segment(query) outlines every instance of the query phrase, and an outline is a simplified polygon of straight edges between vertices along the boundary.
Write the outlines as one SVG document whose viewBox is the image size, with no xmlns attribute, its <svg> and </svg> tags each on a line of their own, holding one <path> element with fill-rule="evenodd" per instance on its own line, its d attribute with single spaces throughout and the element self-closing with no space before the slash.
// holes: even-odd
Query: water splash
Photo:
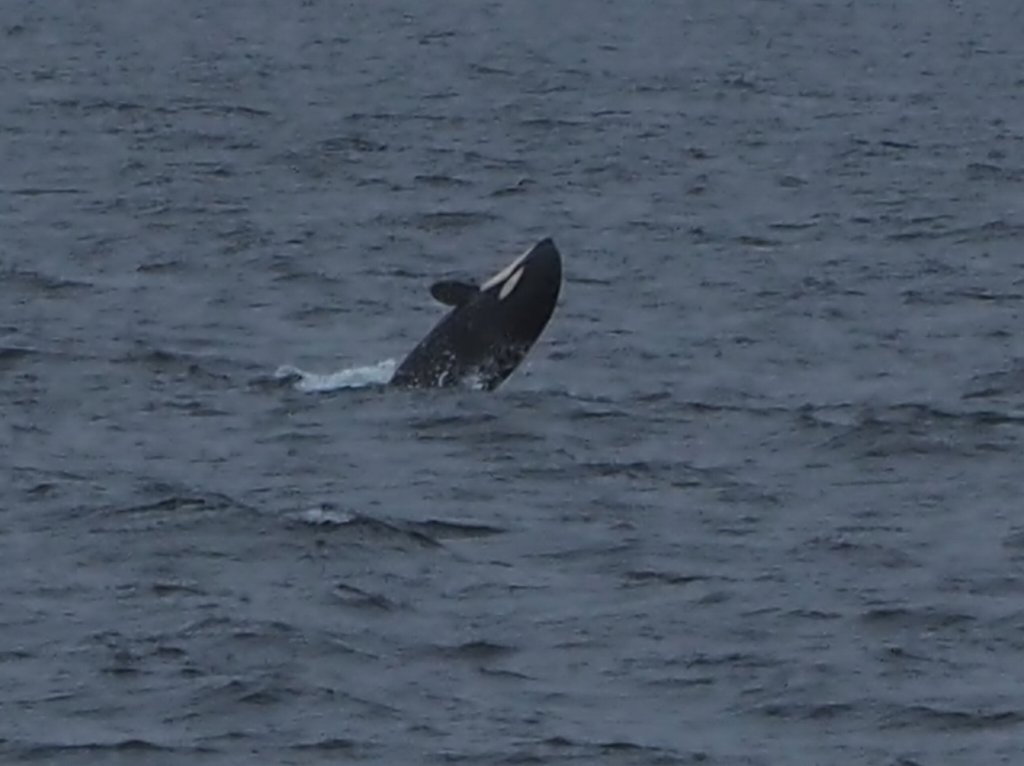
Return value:
<svg viewBox="0 0 1024 766">
<path fill-rule="evenodd" d="M 297 513 L 293 516 L 300 522 L 314 526 L 342 526 L 351 523 L 357 519 L 356 514 L 352 513 L 333 510 L 325 506 L 317 506 Z"/>
<path fill-rule="evenodd" d="M 309 393 L 319 393 L 345 389 L 354 389 L 385 385 L 392 379 L 396 366 L 395 359 L 387 359 L 372 365 L 347 368 L 336 372 L 323 374 L 308 372 L 289 365 L 282 366 L 277 369 L 274 377 L 280 380 L 290 380 L 296 390 Z"/>
</svg>

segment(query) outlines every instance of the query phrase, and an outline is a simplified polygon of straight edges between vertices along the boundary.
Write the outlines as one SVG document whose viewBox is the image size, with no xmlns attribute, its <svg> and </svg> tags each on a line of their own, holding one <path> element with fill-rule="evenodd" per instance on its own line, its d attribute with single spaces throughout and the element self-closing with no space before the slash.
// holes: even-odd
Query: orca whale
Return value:
<svg viewBox="0 0 1024 766">
<path fill-rule="evenodd" d="M 453 308 L 405 358 L 394 373 L 389 385 L 401 387 L 449 387 L 471 384 L 492 392 L 514 372 L 549 321 L 560 293 L 562 274 L 561 256 L 553 241 L 545 237 L 480 286 L 458 281 L 442 281 L 431 285 L 430 292 L 436 300 Z"/>
</svg>

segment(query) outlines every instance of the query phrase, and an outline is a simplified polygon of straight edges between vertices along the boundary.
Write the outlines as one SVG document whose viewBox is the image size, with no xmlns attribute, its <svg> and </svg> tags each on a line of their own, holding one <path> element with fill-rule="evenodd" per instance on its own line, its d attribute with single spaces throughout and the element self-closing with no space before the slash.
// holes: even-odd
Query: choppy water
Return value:
<svg viewBox="0 0 1024 766">
<path fill-rule="evenodd" d="M 1017 2 L 500 2 L 439 4 L 22 2 L 0 12 L 0 694 L 0 759 L 5 763 L 206 763 L 992 764 L 1024 762 L 1024 520 L 1022 516 L 1024 236 L 1024 12 Z M 526 365 L 497 394 L 346 389 L 355 370 L 383 375 L 436 321 L 426 286 L 439 276 L 484 276 L 548 233 L 564 252 L 567 279 L 558 311 Z M 301 390 L 273 373 L 283 365 L 318 374 Z"/>
</svg>

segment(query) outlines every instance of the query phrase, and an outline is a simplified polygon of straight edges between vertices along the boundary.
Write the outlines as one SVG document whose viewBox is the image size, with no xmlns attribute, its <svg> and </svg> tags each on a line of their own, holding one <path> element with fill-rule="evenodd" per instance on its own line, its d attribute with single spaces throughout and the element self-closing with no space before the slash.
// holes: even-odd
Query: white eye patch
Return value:
<svg viewBox="0 0 1024 766">
<path fill-rule="evenodd" d="M 503 300 L 509 296 L 515 288 L 522 277 L 524 269 L 519 267 L 504 283 L 499 293 L 499 300 Z"/>
</svg>

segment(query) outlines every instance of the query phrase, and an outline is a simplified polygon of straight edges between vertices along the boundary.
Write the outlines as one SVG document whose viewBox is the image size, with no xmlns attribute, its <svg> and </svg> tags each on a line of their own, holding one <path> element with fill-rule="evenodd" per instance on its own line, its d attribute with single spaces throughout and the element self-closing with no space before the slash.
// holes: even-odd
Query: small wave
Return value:
<svg viewBox="0 0 1024 766">
<path fill-rule="evenodd" d="M 491 536 L 505 533 L 505 528 L 491 525 L 468 522 L 438 519 L 429 519 L 425 521 L 410 523 L 410 527 L 418 530 L 435 539 L 456 538 L 471 538 Z"/>
<path fill-rule="evenodd" d="M 0 368 L 8 365 L 12 366 L 22 359 L 40 353 L 35 349 L 27 347 L 9 346 L 0 346 Z"/>
<path fill-rule="evenodd" d="M 329 752 L 334 751 L 355 751 L 360 747 L 359 743 L 350 739 L 338 737 L 327 737 L 318 740 L 294 744 L 289 746 L 292 750 L 309 750 Z"/>
<path fill-rule="evenodd" d="M 366 539 L 410 542 L 422 547 L 435 548 L 444 547 L 440 541 L 418 527 L 424 526 L 402 521 L 388 521 L 355 512 L 338 511 L 329 504 L 297 512 L 290 515 L 291 521 L 323 529 L 331 529 L 346 530 L 352 536 L 359 535 Z"/>
<path fill-rule="evenodd" d="M 141 757 L 142 753 L 170 752 L 187 753 L 196 753 L 209 752 L 208 748 L 202 747 L 165 744 L 138 738 L 130 738 L 121 740 L 50 743 L 25 746 L 22 750 L 22 757 L 26 760 L 45 760 L 50 763 L 53 758 L 61 759 L 74 753 L 111 754 L 120 754 L 135 753 Z"/>
<path fill-rule="evenodd" d="M 372 365 L 348 368 L 332 373 L 321 374 L 309 372 L 287 365 L 279 367 L 273 376 L 278 379 L 291 381 L 296 390 L 309 393 L 319 393 L 345 389 L 361 388 L 386 385 L 392 379 L 396 366 L 395 359 L 387 359 Z"/>
<path fill-rule="evenodd" d="M 343 582 L 336 582 L 331 592 L 334 600 L 342 605 L 359 609 L 367 609 L 379 611 L 393 611 L 401 607 L 398 603 L 380 594 L 370 592 Z"/>
<path fill-rule="evenodd" d="M 946 732 L 959 731 L 978 731 L 1014 728 L 1019 726 L 1024 719 L 1024 713 L 1016 709 L 980 709 L 974 708 L 966 710 L 920 704 L 897 707 L 886 717 L 884 728 L 926 727 L 933 730 Z"/>
</svg>

